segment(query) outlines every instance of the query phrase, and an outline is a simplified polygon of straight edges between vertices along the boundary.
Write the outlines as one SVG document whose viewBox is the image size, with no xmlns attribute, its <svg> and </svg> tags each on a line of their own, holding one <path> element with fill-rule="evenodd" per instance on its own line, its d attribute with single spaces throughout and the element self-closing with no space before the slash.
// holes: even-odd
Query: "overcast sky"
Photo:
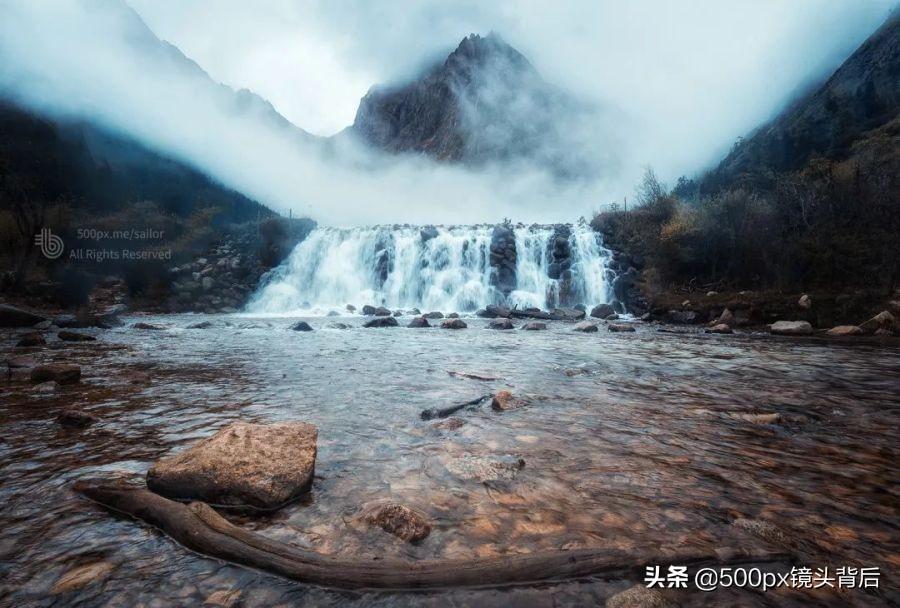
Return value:
<svg viewBox="0 0 900 608">
<path fill-rule="evenodd" d="M 774 115 L 805 86 L 824 78 L 885 20 L 895 0 L 693 0 L 689 1 L 555 0 L 481 1 L 375 0 L 127 0 L 156 35 L 178 47 L 219 82 L 257 92 L 297 125 L 318 135 L 331 135 L 351 123 L 360 99 L 371 85 L 408 78 L 428 63 L 445 56 L 468 34 L 495 31 L 527 56 L 548 81 L 601 108 L 609 130 L 580 129 L 578 135 L 596 147 L 597 157 L 614 159 L 608 169 L 573 185 L 560 185 L 539 168 L 474 171 L 417 158 L 376 159 L 377 171 L 334 162 L 312 150 L 300 148 L 287 132 L 251 115 L 228 110 L 229 93 L 171 58 L 119 0 L 0 0 L 0 95 L 8 95 L 39 111 L 85 119 L 127 135 L 160 152 L 190 162 L 225 184 L 281 211 L 290 208 L 328 224 L 479 222 L 510 218 L 523 221 L 572 221 L 632 192 L 647 164 L 671 185 L 680 174 L 693 175 L 719 160 L 735 140 Z"/>
</svg>

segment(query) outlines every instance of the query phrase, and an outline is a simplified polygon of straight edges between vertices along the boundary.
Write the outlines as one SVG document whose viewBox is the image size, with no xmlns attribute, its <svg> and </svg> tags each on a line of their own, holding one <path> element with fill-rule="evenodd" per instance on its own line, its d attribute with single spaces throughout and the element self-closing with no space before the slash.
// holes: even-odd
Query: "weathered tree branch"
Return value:
<svg viewBox="0 0 900 608">
<path fill-rule="evenodd" d="M 502 586 L 584 578 L 599 575 L 642 573 L 646 565 L 687 565 L 725 563 L 718 557 L 651 553 L 641 556 L 610 549 L 541 553 L 485 559 L 410 562 L 398 560 L 348 560 L 324 556 L 276 541 L 233 525 L 204 503 L 195 502 L 187 505 L 167 499 L 145 489 L 119 485 L 78 482 L 74 489 L 88 498 L 114 511 L 128 515 L 156 527 L 184 546 L 201 554 L 239 564 L 306 583 L 339 588 L 374 588 L 399 590 Z M 790 555 L 769 553 L 764 555 L 739 555 L 726 561 L 730 563 L 789 561 Z"/>
</svg>

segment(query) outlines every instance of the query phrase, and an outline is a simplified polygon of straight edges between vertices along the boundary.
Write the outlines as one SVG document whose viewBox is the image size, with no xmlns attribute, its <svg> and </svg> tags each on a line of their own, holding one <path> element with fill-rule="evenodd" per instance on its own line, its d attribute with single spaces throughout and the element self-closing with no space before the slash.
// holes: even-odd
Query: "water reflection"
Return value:
<svg viewBox="0 0 900 608">
<path fill-rule="evenodd" d="M 43 392 L 16 378 L 2 387 L 0 455 L 0 605 L 196 605 L 211 597 L 243 606 L 298 605 L 473 605 L 592 605 L 640 580 L 592 580 L 544 587 L 389 595 L 316 589 L 196 556 L 145 526 L 111 516 L 69 492 L 73 480 L 97 474 L 141 477 L 155 459 L 210 433 L 232 420 L 267 421 L 302 418 L 319 426 L 317 473 L 311 497 L 268 517 L 232 519 L 269 536 L 323 553 L 347 557 L 465 558 L 591 547 L 713 554 L 723 548 L 773 548 L 769 541 L 732 524 L 739 518 L 775 523 L 804 566 L 880 565 L 882 593 L 730 592 L 680 595 L 681 605 L 802 605 L 812 598 L 827 605 L 881 605 L 898 592 L 890 580 L 898 561 L 897 442 L 900 353 L 893 344 L 782 340 L 759 336 L 670 335 L 643 328 L 637 334 L 577 334 L 560 322 L 546 332 L 486 331 L 484 320 L 469 320 L 469 330 L 362 329 L 360 318 L 341 319 L 358 327 L 343 331 L 324 328 L 335 319 L 307 319 L 316 331 L 304 334 L 287 330 L 293 320 L 213 316 L 210 330 L 184 329 L 202 317 L 191 315 L 144 319 L 168 326 L 167 331 L 141 331 L 126 327 L 100 333 L 96 344 L 49 343 L 36 357 L 77 362 L 85 368 L 82 385 Z M 412 546 L 358 521 L 363 506 L 389 497 L 424 511 L 435 522 L 431 536 Z M 459 428 L 419 419 L 421 409 L 450 406 L 502 387 L 530 399 L 528 407 L 498 414 L 485 405 L 458 412 Z M 453 475 L 449 462 L 471 456 L 524 458 L 526 465 L 514 478 L 482 482 Z M 102 582 L 55 595 L 50 592 L 65 572 L 94 563 L 112 564 Z M 80 406 L 102 420 L 84 431 L 63 430 L 52 420 L 62 407 Z M 499 378 L 488 383 L 449 375 L 451 370 Z M 753 416 L 777 412 L 777 425 Z"/>
</svg>

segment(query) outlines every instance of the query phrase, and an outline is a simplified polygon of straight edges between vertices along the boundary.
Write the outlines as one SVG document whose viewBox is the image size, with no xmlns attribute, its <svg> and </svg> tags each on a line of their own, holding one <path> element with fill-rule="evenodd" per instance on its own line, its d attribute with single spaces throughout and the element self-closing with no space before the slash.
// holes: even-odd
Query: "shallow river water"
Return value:
<svg viewBox="0 0 900 608">
<path fill-rule="evenodd" d="M 635 334 L 575 333 L 569 323 L 550 323 L 550 331 L 487 331 L 485 319 L 467 319 L 469 329 L 363 329 L 361 317 L 307 319 L 316 331 L 305 333 L 287 329 L 297 319 L 185 315 L 139 318 L 168 327 L 162 332 L 127 327 L 84 331 L 98 335 L 97 343 L 50 342 L 42 349 L 13 349 L 15 333 L 3 335 L 4 352 L 82 364 L 82 383 L 45 392 L 16 376 L 0 385 L 0 606 L 198 606 L 206 602 L 235 606 L 601 606 L 606 598 L 643 581 L 642 573 L 528 587 L 396 593 L 321 589 L 196 555 L 140 522 L 112 515 L 70 491 L 74 480 L 110 476 L 140 479 L 154 461 L 234 421 L 304 420 L 320 428 L 316 475 L 311 495 L 269 517 L 228 516 L 234 523 L 323 554 L 357 558 L 456 559 L 607 546 L 640 555 L 735 551 L 790 552 L 794 559 L 759 565 L 770 572 L 797 567 L 879 567 L 879 589 L 674 591 L 669 597 L 683 606 L 897 605 L 900 599 L 895 575 L 900 561 L 897 428 L 900 421 L 900 349 L 895 342 L 776 338 L 758 334 L 715 335 L 658 333 L 655 326 L 639 325 Z M 417 546 L 361 524 L 357 515 L 368 505 L 388 498 L 416 507 L 434 522 L 432 534 Z M 453 415 L 465 423 L 453 430 L 419 418 L 422 409 L 451 406 L 503 388 L 529 401 L 522 409 L 495 413 L 487 402 Z M 522 458 L 526 464 L 513 478 L 483 482 L 454 475 L 454 463 L 470 457 Z M 86 430 L 65 430 L 53 421 L 62 408 L 76 406 L 101 418 Z M 57 583 L 64 574 L 85 564 L 99 564 L 96 582 L 65 591 Z M 764 522 L 761 535 L 734 520 Z M 486 382 L 453 375 L 451 371 L 497 378 Z M 214 323 L 210 329 L 185 329 L 204 318 Z M 345 331 L 325 327 L 336 320 L 355 326 Z M 774 425 L 753 414 L 780 414 Z"/>
</svg>

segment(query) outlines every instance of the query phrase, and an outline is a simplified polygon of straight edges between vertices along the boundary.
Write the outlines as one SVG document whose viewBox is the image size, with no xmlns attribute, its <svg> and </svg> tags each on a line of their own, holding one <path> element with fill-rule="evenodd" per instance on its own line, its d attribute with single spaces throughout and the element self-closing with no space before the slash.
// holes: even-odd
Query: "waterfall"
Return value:
<svg viewBox="0 0 900 608">
<path fill-rule="evenodd" d="M 581 303 L 587 306 L 610 301 L 613 275 L 607 266 L 609 251 L 603 248 L 598 235 L 585 225 L 572 226 L 519 226 L 513 229 L 515 249 L 515 287 L 506 293 L 498 286 L 496 267 L 492 266 L 491 247 L 495 234 L 494 226 L 414 227 L 318 228 L 298 245 L 283 264 L 266 275 L 247 306 L 247 312 L 266 314 L 317 313 L 343 309 L 349 303 L 359 307 L 364 304 L 382 305 L 390 308 L 470 312 L 490 304 L 544 308 Z"/>
</svg>

